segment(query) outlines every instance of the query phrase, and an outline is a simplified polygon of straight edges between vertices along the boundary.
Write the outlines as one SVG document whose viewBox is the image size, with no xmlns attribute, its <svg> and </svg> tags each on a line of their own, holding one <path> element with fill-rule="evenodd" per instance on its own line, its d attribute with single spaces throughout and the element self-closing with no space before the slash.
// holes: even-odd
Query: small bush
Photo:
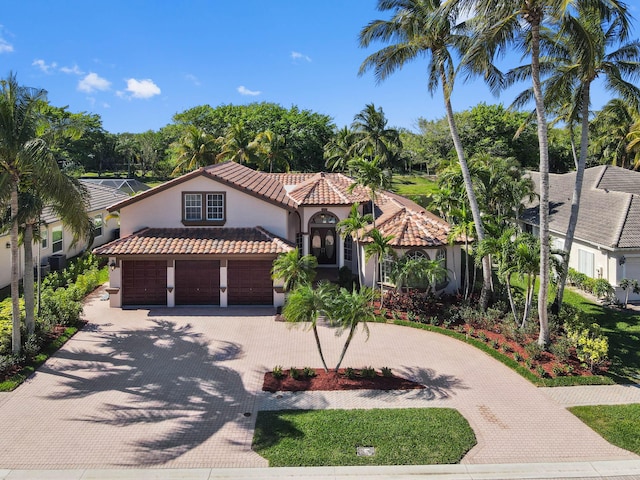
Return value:
<svg viewBox="0 0 640 480">
<path fill-rule="evenodd" d="M 392 369 L 388 367 L 383 367 L 382 366 L 381 371 L 382 376 L 388 378 L 393 376 Z"/>
<path fill-rule="evenodd" d="M 374 368 L 370 366 L 366 367 L 363 367 L 361 371 L 361 376 L 364 378 L 375 378 L 376 374 L 376 372 Z"/>
<path fill-rule="evenodd" d="M 489 342 L 489 346 L 492 348 L 497 349 L 499 344 L 497 340 L 495 339 L 491 339 Z"/>
<path fill-rule="evenodd" d="M 479 340 L 483 341 L 481 342 L 486 342 L 487 340 L 487 335 L 482 331 L 480 332 L 479 332 L 477 336 Z"/>
<path fill-rule="evenodd" d="M 547 377 L 547 373 L 542 365 L 537 365 L 535 368 L 535 370 L 537 374 L 540 378 L 545 378 Z"/>
<path fill-rule="evenodd" d="M 541 346 L 537 343 L 536 342 L 532 342 L 524 346 L 526 354 L 533 360 L 538 360 L 541 358 L 543 350 Z"/>
<path fill-rule="evenodd" d="M 344 376 L 349 379 L 353 379 L 356 377 L 356 373 L 354 369 L 350 367 L 347 367 L 344 372 Z"/>
<path fill-rule="evenodd" d="M 565 337 L 558 338 L 554 343 L 552 343 L 549 348 L 551 354 L 552 353 L 558 362 L 565 363 L 570 357 L 570 350 L 573 345 L 571 341 Z"/>
<path fill-rule="evenodd" d="M 272 371 L 272 374 L 274 378 L 279 379 L 283 378 L 284 374 L 283 367 L 279 365 L 278 365 L 274 367 Z"/>
<path fill-rule="evenodd" d="M 310 367 L 304 367 L 303 370 L 303 375 L 308 378 L 312 378 L 316 376 L 316 370 Z"/>
<path fill-rule="evenodd" d="M 296 380 L 300 378 L 301 374 L 300 370 L 294 367 L 291 367 L 289 371 L 289 375 L 292 379 Z"/>
<path fill-rule="evenodd" d="M 532 369 L 534 364 L 533 365 L 533 360 L 530 358 L 526 358 L 524 361 L 525 365 L 528 369 Z"/>
<path fill-rule="evenodd" d="M 521 362 L 523 359 L 522 355 L 518 352 L 514 352 L 513 355 L 514 360 L 517 362 Z"/>
<path fill-rule="evenodd" d="M 504 353 L 509 353 L 513 350 L 512 349 L 510 345 L 506 343 L 502 343 L 501 347 L 501 351 Z"/>
<path fill-rule="evenodd" d="M 564 374 L 565 372 L 565 370 L 563 366 L 556 364 L 555 363 L 552 367 L 552 372 L 554 376 L 559 376 Z"/>
</svg>

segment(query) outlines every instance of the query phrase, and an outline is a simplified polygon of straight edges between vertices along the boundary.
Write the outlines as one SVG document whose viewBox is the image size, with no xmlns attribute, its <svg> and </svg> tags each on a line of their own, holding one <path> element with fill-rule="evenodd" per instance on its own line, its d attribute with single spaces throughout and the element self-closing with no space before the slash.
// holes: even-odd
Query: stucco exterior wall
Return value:
<svg viewBox="0 0 640 480">
<path fill-rule="evenodd" d="M 205 177 L 196 177 L 124 207 L 120 210 L 121 226 L 121 236 L 127 236 L 145 227 L 164 228 L 182 228 L 183 208 L 182 192 L 225 192 L 226 208 L 226 221 L 223 226 L 228 228 L 249 227 L 261 226 L 270 232 L 285 238 L 288 234 L 288 210 Z"/>
</svg>

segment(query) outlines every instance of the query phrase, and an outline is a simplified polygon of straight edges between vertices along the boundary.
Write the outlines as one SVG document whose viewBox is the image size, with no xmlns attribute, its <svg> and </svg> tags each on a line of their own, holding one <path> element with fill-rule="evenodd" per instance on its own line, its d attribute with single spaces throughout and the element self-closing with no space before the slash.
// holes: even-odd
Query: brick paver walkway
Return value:
<svg viewBox="0 0 640 480">
<path fill-rule="evenodd" d="M 287 408 L 395 408 L 408 406 L 456 408 L 469 420 L 479 442 L 462 461 L 467 464 L 586 461 L 639 459 L 633 454 L 611 446 L 546 394 L 498 362 L 469 346 L 442 335 L 390 325 L 373 324 L 368 342 L 359 331 L 345 359 L 344 366 L 385 366 L 427 385 L 426 390 L 396 393 L 363 391 L 273 395 L 261 391 L 263 373 L 276 366 L 320 366 L 311 332 L 274 321 L 270 310 L 193 308 L 138 310 L 111 309 L 94 294 L 84 310 L 90 322 L 31 378 L 14 392 L 0 397 L 0 468 L 16 469 L 160 467 L 164 468 L 265 467 L 267 462 L 250 450 L 255 418 L 260 409 Z M 324 325 L 320 329 L 328 363 L 335 364 L 344 339 Z"/>
<path fill-rule="evenodd" d="M 567 407 L 585 405 L 608 405 L 640 403 L 640 385 L 595 385 L 591 386 L 584 386 L 541 388 L 540 390 L 561 405 Z"/>
</svg>

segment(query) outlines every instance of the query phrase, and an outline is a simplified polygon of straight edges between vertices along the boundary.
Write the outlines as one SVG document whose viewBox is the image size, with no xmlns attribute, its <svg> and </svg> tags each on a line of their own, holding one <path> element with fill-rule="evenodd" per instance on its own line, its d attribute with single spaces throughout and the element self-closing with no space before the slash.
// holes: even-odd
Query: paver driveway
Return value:
<svg viewBox="0 0 640 480">
<path fill-rule="evenodd" d="M 70 341 L 17 391 L 0 396 L 0 468 L 86 468 L 146 466 L 179 468 L 267 466 L 265 461 L 249 449 L 257 410 L 287 407 L 354 408 L 421 406 L 446 406 L 459 409 L 475 430 L 479 443 L 462 461 L 468 463 L 547 462 L 639 458 L 605 442 L 562 407 L 503 365 L 465 344 L 437 334 L 390 325 L 374 324 L 369 341 L 360 333 L 356 336 L 343 365 L 386 367 L 426 383 L 426 390 L 401 393 L 353 392 L 273 395 L 261 391 L 262 374 L 276 365 L 319 366 L 312 334 L 274 321 L 270 310 L 184 308 L 178 309 L 126 310 L 110 309 L 97 293 L 89 299 L 85 311 L 90 324 Z M 335 338 L 333 329 L 320 327 L 329 364 L 337 359 L 343 338 Z"/>
</svg>

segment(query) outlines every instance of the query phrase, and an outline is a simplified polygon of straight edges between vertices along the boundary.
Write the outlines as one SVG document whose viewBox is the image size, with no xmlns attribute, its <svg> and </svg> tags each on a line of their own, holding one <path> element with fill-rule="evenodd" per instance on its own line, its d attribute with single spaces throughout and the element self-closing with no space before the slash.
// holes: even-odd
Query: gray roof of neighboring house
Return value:
<svg viewBox="0 0 640 480">
<path fill-rule="evenodd" d="M 640 172 L 625 169 L 613 166 L 597 166 L 585 170 L 578 221 L 574 238 L 610 248 L 640 248 Z M 550 208 L 550 230 L 563 234 L 565 233 L 569 222 L 575 177 L 575 171 L 564 174 L 550 174 L 550 188 L 549 192 Z M 528 205 L 521 218 L 528 223 L 539 224 L 538 200 Z M 534 184 L 538 194 L 540 177 L 538 172 L 529 172 Z"/>
<path fill-rule="evenodd" d="M 114 187 L 100 185 L 92 182 L 88 182 L 82 179 L 81 182 L 87 189 L 89 193 L 89 203 L 87 211 L 92 212 L 103 210 L 114 203 L 129 198 L 129 195 Z M 53 212 L 51 208 L 48 207 L 43 210 L 42 220 L 48 224 L 58 221 L 59 219 L 58 215 Z"/>
</svg>

